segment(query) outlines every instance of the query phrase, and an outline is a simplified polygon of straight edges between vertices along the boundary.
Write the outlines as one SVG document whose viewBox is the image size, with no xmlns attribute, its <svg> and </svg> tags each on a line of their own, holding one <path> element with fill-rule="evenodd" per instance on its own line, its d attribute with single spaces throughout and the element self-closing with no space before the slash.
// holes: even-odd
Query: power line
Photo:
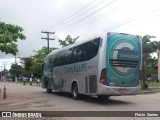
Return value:
<svg viewBox="0 0 160 120">
<path fill-rule="evenodd" d="M 26 49 L 23 50 L 20 55 L 26 53 L 30 52 L 28 49 L 32 49 L 34 48 L 37 47 L 43 43 L 39 42 L 38 40 L 36 41 L 36 39 L 38 39 L 38 37 L 40 38 L 40 33 L 35 36 L 34 39 L 25 47 Z M 29 48 L 27 49 L 27 48 Z M 37 44 L 38 43 L 38 44 Z M 20 52 L 19 52 L 20 53 Z"/>
<path fill-rule="evenodd" d="M 76 30 L 76 32 L 82 29 L 82 27 L 86 27 L 91 24 L 98 22 L 101 20 L 103 20 L 101 19 L 107 16 L 107 18 L 110 14 L 111 15 L 119 10 L 124 8 L 124 6 L 119 6 L 121 7 L 116 7 L 116 9 L 111 9 L 113 10 L 108 11 L 103 14 L 99 16 L 95 19 L 90 20 L 86 23 L 78 25 L 80 26 L 76 28 L 69 27 L 71 28 L 67 28 L 64 30 L 72 29 L 74 29 L 69 31 L 70 33 L 74 31 L 75 32 Z M 124 5 L 124 4 L 123 3 L 123 5 Z M 77 29 L 78 29 L 78 30 L 77 31 Z"/>
<path fill-rule="evenodd" d="M 125 20 L 120 23 L 122 24 L 118 24 L 113 26 L 108 27 L 107 29 L 110 30 L 117 28 L 132 22 L 133 21 L 137 20 L 137 19 L 147 15 L 155 12 L 159 10 L 160 10 L 158 6 L 158 10 L 157 8 L 145 13 L 146 14 L 139 14 L 130 18 Z M 115 27 L 115 28 L 112 27 L 116 26 Z"/>
<path fill-rule="evenodd" d="M 77 11 L 71 15 L 67 17 L 55 24 L 47 28 L 44 29 L 48 29 L 58 26 L 56 25 L 60 25 L 65 22 L 73 16 L 80 12 L 81 11 L 86 8 L 94 2 L 97 0 L 94 0 L 88 4 Z"/>
<path fill-rule="evenodd" d="M 56 24 L 48 28 L 45 29 L 48 29 L 52 27 L 62 23 L 67 20 L 71 17 L 75 15 L 79 12 L 83 10 L 85 8 L 92 4 L 92 3 L 96 1 L 97 0 L 94 0 L 82 8 L 77 11 L 73 14 L 64 19 Z M 40 46 L 34 43 L 32 42 L 40 35 L 38 34 L 32 41 L 31 43 L 30 41 L 30 43 L 26 48 L 31 48 L 29 49 L 34 48 L 36 47 L 34 46 Z M 25 49 L 26 50 L 22 52 L 24 53 L 27 53 L 28 51 L 29 50 Z M 37 41 L 36 43 L 42 44 L 41 43 Z"/>
<path fill-rule="evenodd" d="M 147 12 L 145 14 L 138 14 L 139 15 L 134 16 L 123 21 L 121 21 L 120 23 L 114 25 L 111 25 L 111 26 L 107 27 L 107 31 L 113 30 L 112 30 L 120 27 L 126 25 L 126 24 L 133 22 L 134 20 L 137 20 L 137 18 L 140 18 L 149 14 L 151 14 L 154 13 L 159 10 L 159 7 L 152 9 L 151 10 L 149 9 L 146 10 L 150 12 Z M 89 36 L 93 36 L 93 34 Z M 149 10 L 150 10 L 150 11 Z M 114 27 L 115 26 L 115 27 Z"/>
<path fill-rule="evenodd" d="M 33 45 L 34 40 L 38 39 L 39 36 L 40 38 L 40 33 L 38 33 L 33 39 L 30 43 L 30 44 L 27 45 L 26 48 L 31 48 L 34 44 Z M 38 41 L 37 40 L 37 42 L 38 42 Z"/>
<path fill-rule="evenodd" d="M 93 0 L 92 2 L 81 9 L 75 13 L 72 15 L 74 15 L 78 12 L 79 12 L 83 9 L 87 7 L 95 1 L 97 0 Z M 93 8 L 104 1 L 104 0 L 100 2 L 91 8 L 89 10 Z M 34 45 L 35 47 L 35 45 L 34 43 L 33 45 L 31 41 L 31 46 L 29 44 L 29 48 L 30 48 Z M 88 12 L 86 11 L 82 13 L 79 15 L 85 14 L 83 13 Z M 68 18 L 69 20 L 69 17 Z M 65 18 L 65 20 L 66 20 L 66 19 Z M 60 22 L 59 21 L 59 23 L 60 23 Z M 28 48 L 28 47 L 27 46 L 27 48 Z M 27 51 L 27 50 L 26 49 L 26 51 Z"/>
<path fill-rule="evenodd" d="M 145 22 L 148 22 L 149 20 L 157 18 L 157 16 L 160 17 L 160 16 L 157 15 L 152 16 L 148 18 L 121 30 L 122 31 L 122 30 L 125 30 L 136 26 L 136 25 L 139 25 L 141 23 L 144 24 Z M 117 32 L 119 32 L 118 30 Z M 143 23 L 142 22 L 143 22 Z"/>
<path fill-rule="evenodd" d="M 110 26 L 108 26 L 112 29 L 114 29 L 120 27 L 129 23 L 133 21 L 130 17 L 129 19 L 126 19 L 126 21 L 123 21 L 119 23 L 116 25 L 117 24 Z M 111 28 L 114 27 L 115 26 L 115 28 Z"/>
<path fill-rule="evenodd" d="M 86 8 L 94 2 L 97 0 L 94 0 L 82 8 L 78 10 L 78 11 L 71 15 L 61 21 L 54 25 L 55 26 L 59 24 L 63 24 L 61 23 L 65 22 L 71 17 L 75 15 L 79 12 Z M 28 46 L 28 47 L 25 48 L 31 48 L 35 46 L 39 46 L 34 43 L 34 45 L 32 41 Z M 48 29 L 52 27 L 54 26 L 49 27 Z M 27 51 L 28 53 L 28 50 L 24 50 Z M 27 52 L 22 52 L 25 53 Z M 105 0 L 103 0 L 103 1 L 104 1 Z M 100 1 L 100 3 L 101 3 L 101 2 Z M 94 7 L 95 7 L 95 6 L 94 5 Z M 92 6 L 92 8 L 93 8 L 93 7 Z M 86 11 L 85 10 L 85 12 L 86 12 Z M 83 11 L 83 13 L 84 13 L 84 12 Z M 39 35 L 39 34 L 38 33 L 38 35 Z M 36 43 L 37 43 L 37 42 L 36 41 Z"/>
<path fill-rule="evenodd" d="M 90 14 L 75 22 L 66 26 L 61 29 L 57 29 L 56 31 L 58 31 L 62 30 L 71 26 L 73 26 L 77 23 L 79 23 L 79 22 L 84 20 L 98 12 L 106 7 L 107 7 L 117 1 L 118 0 L 113 0 L 113 1 L 99 9 L 94 12 Z"/>
<path fill-rule="evenodd" d="M 86 13 L 90 10 L 94 8 L 103 2 L 107 0 L 103 0 L 101 1 L 92 7 L 79 14 L 76 15 L 76 16 L 69 20 L 59 25 L 58 27 L 60 27 L 69 23 L 79 17 Z"/>
<path fill-rule="evenodd" d="M 104 7 L 103 7 L 98 10 L 102 9 L 107 6 L 110 5 L 111 3 L 114 2 L 113 0 L 112 2 L 104 6 Z M 92 8 L 98 5 L 97 3 L 95 6 L 92 7 Z M 100 2 L 101 3 L 102 1 Z M 116 1 L 116 0 L 115 0 Z M 91 8 L 90 9 L 91 9 Z M 86 11 L 85 11 L 86 12 Z M 97 11 L 96 12 L 97 12 Z M 110 11 L 109 11 L 110 12 Z M 84 13 L 84 12 L 83 13 Z M 95 12 L 94 13 L 95 13 Z"/>
<path fill-rule="evenodd" d="M 43 44 L 46 44 L 44 42 L 46 41 L 41 42 L 37 41 L 34 43 L 33 44 L 33 45 L 24 51 L 20 52 L 19 52 L 21 56 L 28 56 L 29 53 L 31 56 L 30 52 L 37 49 L 38 48 Z"/>
</svg>

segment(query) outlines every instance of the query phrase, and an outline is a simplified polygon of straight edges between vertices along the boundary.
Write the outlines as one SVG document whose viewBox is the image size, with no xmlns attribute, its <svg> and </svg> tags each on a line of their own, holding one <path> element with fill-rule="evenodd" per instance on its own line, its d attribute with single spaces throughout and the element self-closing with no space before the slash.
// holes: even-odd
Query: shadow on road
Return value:
<svg viewBox="0 0 160 120">
<path fill-rule="evenodd" d="M 80 99 L 76 101 L 82 101 L 95 104 L 104 105 L 108 105 L 106 106 L 111 105 L 120 105 L 124 104 L 122 105 L 135 104 L 127 101 L 128 100 L 125 101 L 112 99 L 112 97 L 116 97 L 117 96 L 112 96 L 108 99 L 101 101 L 103 100 L 99 100 L 96 96 L 91 96 L 81 95 Z M 72 95 L 71 93 L 61 92 L 54 91 L 51 93 L 49 94 L 53 94 L 57 96 L 68 98 L 73 100 Z"/>
</svg>

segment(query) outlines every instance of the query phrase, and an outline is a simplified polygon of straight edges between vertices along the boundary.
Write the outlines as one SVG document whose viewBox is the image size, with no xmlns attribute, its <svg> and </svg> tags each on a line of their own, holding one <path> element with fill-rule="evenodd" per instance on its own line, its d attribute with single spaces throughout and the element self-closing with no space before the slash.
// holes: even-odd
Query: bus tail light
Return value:
<svg viewBox="0 0 160 120">
<path fill-rule="evenodd" d="M 137 87 L 139 85 L 141 80 L 142 80 L 142 71 L 140 69 L 139 74 L 138 80 L 137 83 Z"/>
<path fill-rule="evenodd" d="M 100 83 L 104 85 L 108 85 L 106 77 L 106 68 L 103 68 L 101 72 L 100 79 Z"/>
</svg>

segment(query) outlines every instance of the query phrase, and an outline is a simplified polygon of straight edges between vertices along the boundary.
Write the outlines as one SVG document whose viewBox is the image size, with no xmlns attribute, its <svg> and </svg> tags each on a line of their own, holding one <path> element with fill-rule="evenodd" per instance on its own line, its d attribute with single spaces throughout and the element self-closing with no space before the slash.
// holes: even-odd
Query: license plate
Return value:
<svg viewBox="0 0 160 120">
<path fill-rule="evenodd" d="M 125 89 L 119 89 L 120 94 L 121 93 L 124 93 L 128 91 Z"/>
</svg>

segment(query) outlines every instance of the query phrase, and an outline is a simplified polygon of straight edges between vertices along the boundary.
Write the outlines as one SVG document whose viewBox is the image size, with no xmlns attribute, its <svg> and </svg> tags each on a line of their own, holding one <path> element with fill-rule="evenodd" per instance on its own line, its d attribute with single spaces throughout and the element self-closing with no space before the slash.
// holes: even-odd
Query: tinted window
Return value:
<svg viewBox="0 0 160 120">
<path fill-rule="evenodd" d="M 95 39 L 91 41 L 87 42 L 72 48 L 59 53 L 57 55 L 53 56 L 52 60 L 54 68 L 55 66 L 59 66 L 69 64 L 85 61 L 89 60 L 96 56 L 98 52 L 100 42 L 100 38 L 96 38 L 98 39 Z"/>
</svg>

